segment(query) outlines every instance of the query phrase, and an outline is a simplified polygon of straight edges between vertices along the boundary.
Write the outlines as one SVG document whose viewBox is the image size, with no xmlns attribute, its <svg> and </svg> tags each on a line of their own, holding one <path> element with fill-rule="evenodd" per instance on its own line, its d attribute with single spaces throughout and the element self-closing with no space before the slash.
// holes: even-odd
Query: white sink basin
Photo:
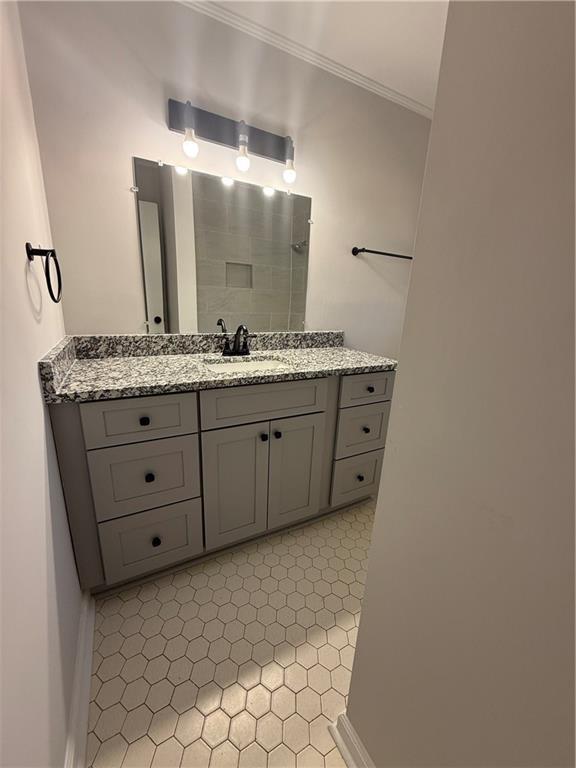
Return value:
<svg viewBox="0 0 576 768">
<path fill-rule="evenodd" d="M 212 363 L 204 363 L 205 367 L 212 372 L 219 373 L 234 373 L 251 372 L 266 371 L 289 368 L 290 367 L 280 360 L 270 359 L 222 359 L 221 361 Z"/>
</svg>

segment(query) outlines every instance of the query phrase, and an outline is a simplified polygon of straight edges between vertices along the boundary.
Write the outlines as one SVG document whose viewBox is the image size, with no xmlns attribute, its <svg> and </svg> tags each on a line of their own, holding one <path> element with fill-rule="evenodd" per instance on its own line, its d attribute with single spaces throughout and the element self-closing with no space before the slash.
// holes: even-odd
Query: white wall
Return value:
<svg viewBox="0 0 576 768">
<path fill-rule="evenodd" d="M 348 709 L 349 718 L 377 766 L 507 767 L 573 766 L 574 582 L 574 7 L 572 3 L 528 2 L 497 3 L 461 2 L 450 6 L 407 312 L 384 467 L 383 492 L 379 498 Z"/>
<path fill-rule="evenodd" d="M 0 458 L 1 526 L 1 656 L 0 687 L 1 705 L 0 764 L 7 767 L 20 766 L 46 768 L 63 764 L 80 605 L 80 596 L 52 440 L 40 394 L 36 361 L 63 337 L 62 310 L 49 301 L 39 262 L 28 270 L 24 242 L 52 244 L 16 3 L 0 3 L 2 68 L 1 139 L 1 193 L 3 217 L 1 239 L 1 393 L 0 408 L 2 433 Z"/>
<path fill-rule="evenodd" d="M 295 191 L 313 197 L 313 219 L 307 316 L 309 328 L 344 328 L 348 344 L 389 355 L 397 354 L 411 263 L 374 256 L 356 260 L 349 252 L 353 245 L 412 252 L 430 121 L 177 3 L 61 3 L 23 3 L 23 26 L 54 238 L 63 262 L 65 281 L 64 312 L 67 332 L 142 332 L 144 316 L 135 204 L 132 192 L 132 155 L 182 165 L 181 136 L 166 129 L 167 98 L 190 99 L 199 106 L 295 137 L 298 178 Z M 205 144 L 194 168 L 223 175 L 235 175 L 233 150 Z M 254 158 L 249 181 L 279 186 L 281 166 Z"/>
</svg>

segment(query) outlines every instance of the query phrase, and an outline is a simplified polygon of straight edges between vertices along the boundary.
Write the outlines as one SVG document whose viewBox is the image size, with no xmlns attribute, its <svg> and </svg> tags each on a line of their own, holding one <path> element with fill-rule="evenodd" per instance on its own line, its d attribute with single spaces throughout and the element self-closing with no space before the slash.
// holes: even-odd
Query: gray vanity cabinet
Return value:
<svg viewBox="0 0 576 768">
<path fill-rule="evenodd" d="M 269 421 L 254 424 L 204 432 L 202 436 L 204 511 L 206 549 L 215 549 L 253 536 L 266 530 L 267 518 Z"/>
<path fill-rule="evenodd" d="M 204 511 L 206 546 L 209 550 L 224 546 L 246 539 L 269 529 L 277 528 L 315 515 L 319 512 L 324 443 L 325 413 L 314 414 L 202 432 Z"/>
<path fill-rule="evenodd" d="M 274 528 L 290 524 L 316 514 L 319 509 L 322 464 L 324 449 L 324 433 L 325 415 L 322 413 L 274 421 L 270 425 L 270 449 L 268 503 L 268 528 Z"/>
</svg>

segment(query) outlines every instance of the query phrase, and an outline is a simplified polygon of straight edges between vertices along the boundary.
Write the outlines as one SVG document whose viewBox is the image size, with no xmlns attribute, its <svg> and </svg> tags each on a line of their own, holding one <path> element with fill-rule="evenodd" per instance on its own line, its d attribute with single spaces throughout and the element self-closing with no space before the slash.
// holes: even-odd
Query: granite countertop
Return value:
<svg viewBox="0 0 576 768">
<path fill-rule="evenodd" d="M 245 357 L 224 358 L 218 353 L 176 354 L 103 357 L 92 359 L 73 359 L 56 387 L 49 393 L 45 387 L 44 395 L 47 402 L 77 402 L 182 392 L 233 386 L 325 377 L 335 375 L 366 373 L 396 369 L 397 361 L 340 346 L 256 351 Z M 227 361 L 238 364 L 262 361 L 263 367 L 255 371 L 226 371 Z M 265 360 L 280 361 L 283 367 L 266 368 Z M 222 372 L 210 370 L 207 365 L 222 367 Z"/>
</svg>

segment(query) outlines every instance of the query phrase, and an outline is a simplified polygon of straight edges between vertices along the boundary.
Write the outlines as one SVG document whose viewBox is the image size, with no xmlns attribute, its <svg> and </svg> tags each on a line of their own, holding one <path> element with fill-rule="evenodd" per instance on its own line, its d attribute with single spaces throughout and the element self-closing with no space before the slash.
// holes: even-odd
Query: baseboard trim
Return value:
<svg viewBox="0 0 576 768">
<path fill-rule="evenodd" d="M 351 723 L 346 714 L 342 714 L 338 717 L 337 721 L 329 726 L 330 732 L 348 768 L 376 768 L 367 751 Z"/>
<path fill-rule="evenodd" d="M 65 755 L 64 768 L 85 768 L 85 760 L 88 725 L 92 661 L 95 612 L 95 602 L 93 598 L 88 592 L 84 592 L 82 598 L 75 662 L 72 694 Z"/>
</svg>

